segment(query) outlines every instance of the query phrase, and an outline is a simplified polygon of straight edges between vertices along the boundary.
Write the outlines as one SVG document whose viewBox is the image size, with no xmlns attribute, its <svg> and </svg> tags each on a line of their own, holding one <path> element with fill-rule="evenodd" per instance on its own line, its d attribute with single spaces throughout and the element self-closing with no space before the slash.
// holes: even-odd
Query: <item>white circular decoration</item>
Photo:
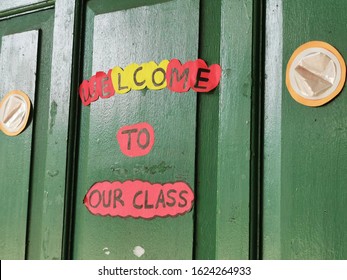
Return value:
<svg viewBox="0 0 347 280">
<path fill-rule="evenodd" d="M 6 135 L 13 136 L 17 135 L 23 131 L 26 126 L 29 117 L 31 104 L 28 96 L 23 92 L 18 90 L 14 90 L 5 95 L 0 104 L 0 128 Z"/>
<path fill-rule="evenodd" d="M 302 45 L 294 52 L 289 61 L 287 66 L 286 81 L 287 87 L 292 97 L 298 102 L 304 105 L 313 107 L 322 105 L 328 102 L 338 95 L 344 86 L 346 73 L 346 66 L 342 57 L 336 49 L 327 43 L 318 41 L 313 41 Z"/>
</svg>

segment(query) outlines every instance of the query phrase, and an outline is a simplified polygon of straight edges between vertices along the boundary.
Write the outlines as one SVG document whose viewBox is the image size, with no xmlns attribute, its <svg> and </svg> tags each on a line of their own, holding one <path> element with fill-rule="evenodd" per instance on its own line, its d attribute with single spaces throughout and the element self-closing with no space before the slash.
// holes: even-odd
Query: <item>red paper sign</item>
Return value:
<svg viewBox="0 0 347 280">
<path fill-rule="evenodd" d="M 168 67 L 166 73 L 167 86 L 171 91 L 176 92 L 187 92 L 191 87 L 192 81 L 191 83 L 192 75 L 191 71 L 192 65 L 192 61 L 187 62 L 181 66 L 181 62 L 177 59 L 172 59 L 168 65 Z"/>
<path fill-rule="evenodd" d="M 107 74 L 103 72 L 98 72 L 88 80 L 84 80 L 79 87 L 79 94 L 82 101 L 83 105 L 87 106 L 92 102 L 96 101 L 99 97 L 104 98 L 108 98 L 116 94 L 125 94 L 131 90 L 141 90 L 147 88 L 153 90 L 159 90 L 166 87 L 175 92 L 186 92 L 191 89 L 197 92 L 209 92 L 218 86 L 221 76 L 221 66 L 217 64 L 208 66 L 204 60 L 200 59 L 193 61 L 189 61 L 183 64 L 176 58 L 171 60 L 163 60 L 158 64 L 153 61 L 139 65 L 135 63 L 130 64 L 124 68 L 117 66 L 109 70 Z"/>
<path fill-rule="evenodd" d="M 199 59 L 191 63 L 191 87 L 194 91 L 199 92 L 209 92 L 213 90 L 213 89 L 217 87 L 220 81 L 221 73 L 221 69 L 220 65 L 216 64 L 214 64 L 208 67 L 205 61 L 201 59 Z"/>
<path fill-rule="evenodd" d="M 137 180 L 136 181 L 114 182 L 100 182 L 93 185 L 86 194 L 84 200 L 85 205 L 91 214 L 104 216 L 141 218 L 148 219 L 156 217 L 161 217 L 182 215 L 190 211 L 193 205 L 194 197 L 194 193 L 186 182 L 180 182 L 160 184 L 154 184 Z"/>
<path fill-rule="evenodd" d="M 151 150 L 154 144 L 155 139 L 154 134 L 154 128 L 149 124 L 144 122 L 120 128 L 116 136 L 122 153 L 130 157 L 135 157 L 147 155 Z"/>
<path fill-rule="evenodd" d="M 171 91 L 176 92 L 185 92 L 191 89 L 197 92 L 208 92 L 212 90 L 218 86 L 220 80 L 221 72 L 221 67 L 217 64 L 213 64 L 209 68 L 204 60 L 200 59 L 194 61 L 190 61 L 182 65 L 178 59 L 172 59 L 168 65 L 166 73 L 167 86 Z"/>
</svg>

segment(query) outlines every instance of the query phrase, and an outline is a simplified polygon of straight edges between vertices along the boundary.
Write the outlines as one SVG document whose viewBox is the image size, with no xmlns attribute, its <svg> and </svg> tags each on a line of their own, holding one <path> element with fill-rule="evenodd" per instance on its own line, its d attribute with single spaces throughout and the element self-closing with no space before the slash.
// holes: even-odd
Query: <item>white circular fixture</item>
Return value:
<svg viewBox="0 0 347 280">
<path fill-rule="evenodd" d="M 286 77 L 286 85 L 292 97 L 298 102 L 304 105 L 313 107 L 320 106 L 330 101 L 340 93 L 344 85 L 346 76 L 346 66 L 344 60 L 339 52 L 334 47 L 327 43 L 319 41 L 313 41 L 304 44 L 295 50 L 288 63 Z"/>
<path fill-rule="evenodd" d="M 18 90 L 14 90 L 5 95 L 0 104 L 0 129 L 7 135 L 11 136 L 15 136 L 22 132 L 26 126 L 29 117 L 31 105 L 29 97 L 23 92 Z"/>
</svg>

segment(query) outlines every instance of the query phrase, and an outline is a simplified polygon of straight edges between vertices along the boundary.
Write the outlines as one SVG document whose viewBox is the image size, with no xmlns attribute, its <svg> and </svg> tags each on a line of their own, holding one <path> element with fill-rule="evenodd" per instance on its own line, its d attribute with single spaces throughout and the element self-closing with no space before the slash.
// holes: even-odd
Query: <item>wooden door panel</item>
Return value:
<svg viewBox="0 0 347 280">
<path fill-rule="evenodd" d="M 81 202 L 87 191 L 94 183 L 102 181 L 123 181 L 136 179 L 153 183 L 162 183 L 184 181 L 194 190 L 195 139 L 196 123 L 196 93 L 188 92 L 183 94 L 173 93 L 166 89 L 156 91 L 145 89 L 141 91 L 131 91 L 125 94 L 117 94 L 107 99 L 99 99 L 87 107 L 82 108 L 80 147 L 74 239 L 74 259 L 135 259 L 134 248 L 138 246 L 144 249 L 143 259 L 191 259 L 193 243 L 193 211 L 182 216 L 162 218 L 158 217 L 150 220 L 127 218 L 92 216 Z M 165 59 L 179 58 L 182 62 L 196 59 L 198 55 L 199 1 L 174 0 L 161 3 L 157 1 L 148 1 L 141 6 L 124 9 L 125 2 L 116 3 L 109 1 L 105 1 L 106 10 L 100 10 L 95 0 L 88 4 L 85 49 L 85 78 L 88 79 L 98 71 L 106 72 L 116 66 L 124 68 L 131 63 L 139 64 L 154 61 L 158 63 Z M 155 142 L 152 150 L 148 155 L 140 157 L 128 157 L 121 152 L 116 137 L 117 132 L 121 127 L 142 122 L 149 123 L 155 130 Z"/>
<path fill-rule="evenodd" d="M 25 255 L 26 234 L 28 203 L 30 179 L 31 154 L 32 140 L 32 124 L 27 129 L 17 137 L 11 137 L 0 132 L 0 154 L 2 159 L 0 163 L 1 176 L 0 177 L 0 197 L 1 213 L 8 213 L 0 216 L 1 229 L 0 254 L 0 258 L 5 258 L 24 259 Z M 33 30 L 20 33 L 13 34 L 2 37 L 1 45 L 0 68 L 0 77 L 2 77 L 0 85 L 1 96 L 13 90 L 20 90 L 27 94 L 34 105 L 35 103 L 35 93 L 39 34 L 38 30 Z"/>
<path fill-rule="evenodd" d="M 21 9 L 6 11 L 0 15 L 1 66 L 0 71 L 0 99 L 10 90 L 21 90 L 29 95 L 32 105 L 31 115 L 25 130 L 17 136 L 9 137 L 0 132 L 0 190 L 1 216 L 0 257 L 7 259 L 60 259 L 65 254 L 63 250 L 67 241 L 64 237 L 69 227 L 64 225 L 65 215 L 68 216 L 65 201 L 65 190 L 69 188 L 69 178 L 70 154 L 73 138 L 69 124 L 70 118 L 74 113 L 74 97 L 70 106 L 72 79 L 72 55 L 75 12 L 75 1 L 67 0 L 56 0 L 54 4 L 46 1 L 39 5 L 31 5 L 42 1 L 7 1 L 3 3 L 13 8 L 18 4 L 25 5 L 25 15 Z"/>
<path fill-rule="evenodd" d="M 347 198 L 346 182 L 347 178 L 347 136 L 346 132 L 347 124 L 346 114 L 347 102 L 346 87 L 335 99 L 323 106 L 315 108 L 304 106 L 296 102 L 290 95 L 285 84 L 285 72 L 289 58 L 299 46 L 309 41 L 324 41 L 334 46 L 346 60 L 347 55 L 346 48 L 347 34 L 345 30 L 346 17 L 344 12 L 347 7 L 346 1 L 336 1 L 332 3 L 311 0 L 303 1 L 279 1 L 273 0 L 268 2 L 267 15 L 268 20 L 267 31 L 267 79 L 265 89 L 264 190 L 263 257 L 269 259 L 347 259 L 347 243 L 345 209 Z"/>
</svg>

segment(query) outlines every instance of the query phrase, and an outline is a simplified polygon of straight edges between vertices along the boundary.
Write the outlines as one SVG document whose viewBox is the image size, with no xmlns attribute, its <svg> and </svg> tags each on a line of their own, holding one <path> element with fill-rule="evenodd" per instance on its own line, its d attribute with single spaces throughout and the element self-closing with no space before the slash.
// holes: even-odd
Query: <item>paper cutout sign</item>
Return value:
<svg viewBox="0 0 347 280">
<path fill-rule="evenodd" d="M 135 181 L 126 181 L 122 183 L 118 181 L 112 182 L 105 181 L 94 184 L 88 191 L 84 198 L 84 204 L 91 214 L 96 215 L 118 217 L 128 217 L 150 219 L 156 217 L 162 217 L 182 215 L 190 211 L 193 208 L 194 194 L 186 182 L 180 182 L 160 184 L 154 184 L 147 182 L 137 180 Z"/>
<path fill-rule="evenodd" d="M 193 61 L 189 61 L 182 65 L 178 59 L 172 59 L 171 61 L 163 60 L 158 64 L 152 61 L 139 65 L 134 63 L 129 65 L 123 69 L 117 66 L 109 70 L 107 74 L 103 72 L 98 72 L 88 80 L 84 80 L 79 87 L 79 95 L 82 101 L 83 105 L 87 106 L 99 98 L 108 98 L 116 94 L 124 94 L 132 90 L 141 90 L 147 88 L 153 90 L 159 90 L 167 87 L 174 92 L 186 92 L 191 89 L 197 92 L 210 92 L 219 85 L 221 74 L 221 68 L 219 64 L 214 64 L 208 67 L 205 61 L 201 59 Z"/>
<path fill-rule="evenodd" d="M 6 135 L 11 136 L 15 136 L 21 133 L 25 128 L 27 124 L 30 115 L 31 103 L 29 98 L 24 92 L 17 90 L 13 90 L 5 95 L 5 96 L 0 103 L 0 128 Z"/>
<path fill-rule="evenodd" d="M 212 90 L 218 86 L 220 80 L 221 72 L 221 68 L 218 64 L 214 64 L 209 67 L 207 66 L 206 62 L 201 59 L 194 61 L 190 61 L 182 65 L 178 59 L 174 59 L 169 62 L 166 74 L 166 78 L 168 85 L 167 87 L 174 92 L 185 92 L 191 89 L 197 92 L 208 92 Z"/>
<path fill-rule="evenodd" d="M 149 124 L 144 122 L 120 128 L 116 136 L 121 150 L 124 155 L 131 157 L 137 157 L 147 155 L 151 150 L 154 144 L 155 139 L 153 127 Z"/>
</svg>

